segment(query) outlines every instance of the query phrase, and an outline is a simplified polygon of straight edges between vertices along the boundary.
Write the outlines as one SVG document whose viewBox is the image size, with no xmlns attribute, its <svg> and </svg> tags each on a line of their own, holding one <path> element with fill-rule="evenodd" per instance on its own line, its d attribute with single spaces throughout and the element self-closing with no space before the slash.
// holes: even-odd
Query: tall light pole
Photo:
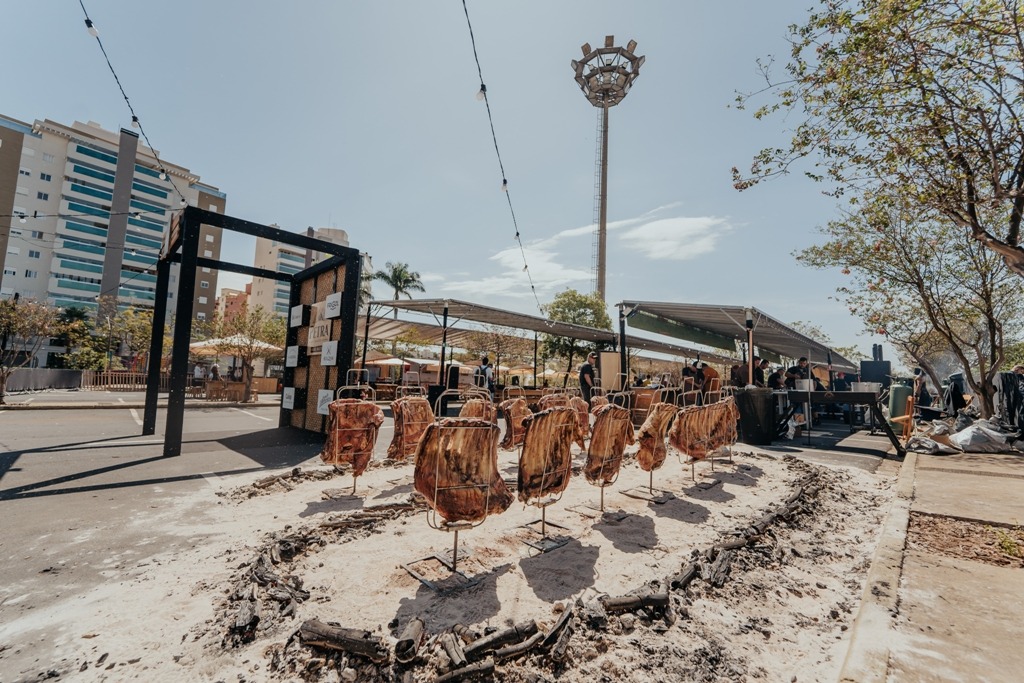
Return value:
<svg viewBox="0 0 1024 683">
<path fill-rule="evenodd" d="M 607 167 L 608 145 L 608 109 L 622 101 L 628 93 L 645 60 L 644 56 L 635 57 L 636 41 L 631 39 L 625 48 L 614 47 L 614 35 L 605 37 L 605 47 L 594 50 L 588 42 L 582 46 L 583 61 L 572 60 L 571 65 L 575 73 L 575 80 L 590 103 L 602 110 L 602 137 L 601 146 L 599 227 L 597 239 L 596 290 L 601 299 L 605 299 L 606 244 L 607 240 Z"/>
</svg>

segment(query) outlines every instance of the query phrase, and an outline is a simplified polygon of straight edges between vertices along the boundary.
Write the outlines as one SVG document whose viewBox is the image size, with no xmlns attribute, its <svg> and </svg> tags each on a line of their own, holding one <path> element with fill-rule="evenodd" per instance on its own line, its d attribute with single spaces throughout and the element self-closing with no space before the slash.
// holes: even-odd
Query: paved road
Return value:
<svg viewBox="0 0 1024 683">
<path fill-rule="evenodd" d="M 60 615 L 49 612 L 62 595 L 78 594 L 118 576 L 127 565 L 137 566 L 153 554 L 201 543 L 204 538 L 153 532 L 202 520 L 204 507 L 217 504 L 210 482 L 239 473 L 294 466 L 318 455 L 322 441 L 290 430 L 278 431 L 276 406 L 245 408 L 194 409 L 186 411 L 184 453 L 176 458 L 162 458 L 163 410 L 157 436 L 141 437 L 141 410 L 132 408 L 100 410 L 0 410 L 0 510 L 4 526 L 0 540 L 0 643 L 4 642 L 3 625 L 20 618 L 20 626 L 42 625 L 55 630 L 63 627 Z"/>
</svg>

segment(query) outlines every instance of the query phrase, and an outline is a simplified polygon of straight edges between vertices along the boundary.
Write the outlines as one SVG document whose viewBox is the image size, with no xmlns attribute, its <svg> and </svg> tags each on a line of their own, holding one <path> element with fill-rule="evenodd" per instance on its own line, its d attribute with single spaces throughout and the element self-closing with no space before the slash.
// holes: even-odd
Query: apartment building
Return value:
<svg viewBox="0 0 1024 683">
<path fill-rule="evenodd" d="M 265 238 L 259 237 L 256 242 L 254 261 L 255 267 L 291 274 L 296 273 L 308 266 L 326 259 L 331 255 L 320 252 L 312 252 Z M 288 312 L 290 291 L 286 283 L 264 278 L 257 277 L 253 279 L 249 305 L 253 308 L 260 306 L 265 310 L 286 316 Z M 306 232 L 310 236 L 342 246 L 349 246 L 349 239 L 346 230 L 334 228 L 311 228 Z"/>
<path fill-rule="evenodd" d="M 224 213 L 227 196 L 186 168 L 156 156 L 133 130 L 107 131 L 94 122 L 66 125 L 46 119 L 29 124 L 0 114 L 0 297 L 19 295 L 62 307 L 77 307 L 96 312 L 101 298 L 117 301 L 118 306 L 155 307 L 155 265 L 173 213 L 186 204 Z M 202 267 L 196 273 L 194 314 L 197 319 L 209 319 L 215 311 L 217 272 Z M 202 226 L 200 255 L 220 258 L 221 228 Z M 177 290 L 178 276 L 176 268 L 171 275 L 169 299 L 172 304 Z"/>
<path fill-rule="evenodd" d="M 231 320 L 243 312 L 248 305 L 253 283 L 246 283 L 244 291 L 225 287 L 221 289 L 216 301 L 217 316 L 224 321 Z"/>
</svg>

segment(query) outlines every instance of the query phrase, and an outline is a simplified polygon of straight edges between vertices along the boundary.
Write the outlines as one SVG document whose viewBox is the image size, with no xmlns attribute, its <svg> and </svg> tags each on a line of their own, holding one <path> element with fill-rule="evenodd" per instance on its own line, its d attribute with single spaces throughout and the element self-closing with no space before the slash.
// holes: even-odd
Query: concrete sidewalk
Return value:
<svg viewBox="0 0 1024 683">
<path fill-rule="evenodd" d="M 1021 616 L 1021 601 L 1024 594 L 1024 570 L 946 556 L 907 544 L 909 519 L 916 513 L 942 515 L 988 524 L 1024 525 L 1024 453 L 973 453 L 944 456 L 909 453 L 901 468 L 898 486 L 867 580 L 841 677 L 841 681 L 982 681 L 1016 683 L 1024 678 L 1024 620 Z"/>
<path fill-rule="evenodd" d="M 95 409 L 119 409 L 130 408 L 141 409 L 145 407 L 146 393 L 142 391 L 68 390 L 59 389 L 25 392 L 9 393 L 4 396 L 4 403 L 0 408 L 4 410 L 26 410 Z M 260 394 L 257 402 L 248 404 L 224 401 L 211 401 L 204 399 L 186 398 L 185 408 L 203 408 L 236 407 L 240 405 L 280 405 L 280 394 Z M 165 391 L 158 396 L 158 407 L 166 408 L 168 395 Z"/>
</svg>

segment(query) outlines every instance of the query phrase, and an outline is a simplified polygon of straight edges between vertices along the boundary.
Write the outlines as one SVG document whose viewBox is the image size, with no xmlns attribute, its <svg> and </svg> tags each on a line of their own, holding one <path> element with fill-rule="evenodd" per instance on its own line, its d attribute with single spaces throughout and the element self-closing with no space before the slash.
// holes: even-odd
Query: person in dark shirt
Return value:
<svg viewBox="0 0 1024 683">
<path fill-rule="evenodd" d="M 837 372 L 833 380 L 833 387 L 835 391 L 850 391 L 851 385 L 844 372 Z"/>
<path fill-rule="evenodd" d="M 786 379 L 785 384 L 788 389 L 796 389 L 796 380 L 801 379 L 809 379 L 809 370 L 808 359 L 805 357 L 800 357 L 797 364 L 791 367 L 786 372 Z"/>
<path fill-rule="evenodd" d="M 780 367 L 770 374 L 766 380 L 766 387 L 776 391 L 785 390 L 786 386 L 785 381 L 785 374 L 782 368 Z"/>
<path fill-rule="evenodd" d="M 582 397 L 589 405 L 595 381 L 594 363 L 596 362 L 598 357 L 596 352 L 591 352 L 588 356 L 587 361 L 580 367 L 579 374 L 579 380 Z"/>
<path fill-rule="evenodd" d="M 755 356 L 754 373 L 754 384 L 758 387 L 766 387 L 765 371 L 770 367 L 769 361 L 765 359 L 759 359 Z"/>
</svg>

